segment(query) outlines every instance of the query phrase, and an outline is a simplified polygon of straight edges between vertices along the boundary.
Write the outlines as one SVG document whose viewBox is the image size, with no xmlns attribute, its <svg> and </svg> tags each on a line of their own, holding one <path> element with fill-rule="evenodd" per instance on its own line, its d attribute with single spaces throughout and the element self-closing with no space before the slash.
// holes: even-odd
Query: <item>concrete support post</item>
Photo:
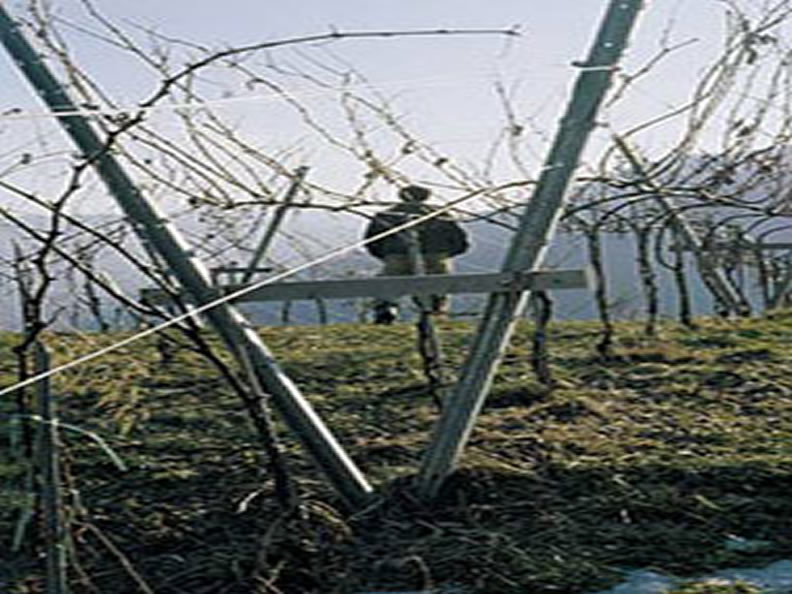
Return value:
<svg viewBox="0 0 792 594">
<path fill-rule="evenodd" d="M 63 505 L 61 495 L 61 480 L 59 466 L 59 451 L 57 421 L 54 397 L 51 391 L 49 379 L 45 378 L 38 383 L 38 412 L 41 424 L 39 435 L 37 456 L 41 483 L 40 489 L 43 525 L 45 537 L 46 557 L 47 594 L 67 594 L 67 558 L 66 549 L 67 532 L 63 516 Z M 36 373 L 48 372 L 50 365 L 50 356 L 44 346 L 37 341 L 34 346 L 35 369 Z"/>
</svg>

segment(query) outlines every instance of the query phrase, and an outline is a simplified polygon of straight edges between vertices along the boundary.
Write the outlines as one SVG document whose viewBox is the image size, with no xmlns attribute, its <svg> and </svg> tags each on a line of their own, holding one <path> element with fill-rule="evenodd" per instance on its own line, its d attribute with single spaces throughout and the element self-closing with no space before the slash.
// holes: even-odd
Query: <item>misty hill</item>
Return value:
<svg viewBox="0 0 792 594">
<path fill-rule="evenodd" d="M 360 241 L 364 220 L 350 215 L 326 213 L 322 211 L 305 211 L 288 219 L 284 227 L 285 234 L 272 245 L 270 264 L 276 263 L 276 270 L 290 269 L 329 252 Z M 642 299 L 633 238 L 624 234 L 607 234 L 602 238 L 613 312 L 617 318 L 630 319 L 642 316 Z M 285 306 L 281 303 L 245 304 L 243 308 L 256 324 L 298 323 L 314 324 L 324 315 L 331 322 L 352 322 L 365 319 L 369 307 L 365 299 L 329 301 L 320 309 L 316 303 L 301 301 Z M 455 260 L 455 270 L 462 273 L 489 272 L 499 269 L 513 234 L 512 230 L 484 221 L 476 221 L 465 225 L 471 240 L 471 250 Z M 379 267 L 378 262 L 359 247 L 312 267 L 285 280 L 316 280 L 375 276 Z M 92 323 L 83 306 L 68 303 L 81 294 L 81 281 L 69 276 L 62 267 L 55 266 L 54 301 L 65 309 L 58 314 L 61 322 L 71 315 L 71 323 L 90 328 Z M 552 242 L 543 269 L 587 267 L 588 257 L 582 237 L 568 233 L 559 233 Z M 114 282 L 131 296 L 137 295 L 140 289 L 149 284 L 143 276 L 106 248 L 98 255 L 95 268 L 113 278 Z M 590 319 L 596 315 L 590 290 L 566 290 L 553 292 L 555 319 Z M 0 328 L 17 328 L 19 323 L 17 289 L 7 268 L 0 285 L 7 306 L 0 311 Z M 662 316 L 676 316 L 676 297 L 670 271 L 658 268 Z M 484 295 L 456 295 L 452 301 L 452 312 L 457 316 L 474 316 L 482 309 Z M 711 314 L 712 301 L 696 274 L 690 274 L 695 314 Z M 20 233 L 6 222 L 0 225 L 0 253 L 7 262 L 11 259 L 11 240 L 20 240 Z M 106 304 L 106 316 L 121 323 L 125 315 L 115 306 Z M 214 265 L 226 265 L 232 260 L 243 264 L 247 255 L 238 253 L 216 261 Z M 746 279 L 746 288 L 754 300 L 757 296 L 752 279 Z M 127 239 L 130 249 L 143 257 L 137 241 Z M 303 242 L 295 249 L 294 237 Z M 187 226 L 188 235 L 198 234 Z M 405 311 L 409 310 L 409 300 L 405 300 Z M 105 218 L 97 217 L 97 226 Z"/>
</svg>

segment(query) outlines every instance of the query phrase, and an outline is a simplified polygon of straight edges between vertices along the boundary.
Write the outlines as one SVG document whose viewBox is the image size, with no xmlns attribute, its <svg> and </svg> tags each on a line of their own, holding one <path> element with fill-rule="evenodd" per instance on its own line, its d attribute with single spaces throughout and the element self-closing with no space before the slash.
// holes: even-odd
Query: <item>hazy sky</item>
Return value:
<svg viewBox="0 0 792 594">
<path fill-rule="evenodd" d="M 352 64 L 392 99 L 407 123 L 442 150 L 463 161 L 479 162 L 503 123 L 503 113 L 492 84 L 500 80 L 511 93 L 515 109 L 534 135 L 526 145 L 525 158 L 533 168 L 539 165 L 578 70 L 571 63 L 585 57 L 607 3 L 603 0 L 304 0 L 269 2 L 262 0 L 166 0 L 92 0 L 98 10 L 146 45 L 146 28 L 166 37 L 216 49 L 273 40 L 337 31 L 491 28 L 500 29 L 519 27 L 521 37 L 485 36 L 442 36 L 338 41 L 325 46 L 336 58 Z M 640 80 L 618 112 L 608 116 L 617 125 L 625 127 L 682 104 L 690 94 L 691 84 L 717 52 L 723 36 L 722 2 L 718 0 L 649 0 L 625 58 L 624 72 L 634 72 L 659 50 L 661 41 L 671 45 L 691 42 L 656 66 L 654 75 Z M 153 94 L 158 77 L 135 60 L 99 39 L 107 34 L 86 14 L 78 0 L 50 0 L 75 59 L 119 105 L 131 107 Z M 33 143 L 54 150 L 63 133 L 49 132 L 51 124 L 35 96 L 7 58 L 0 58 L 0 79 L 4 90 L 0 105 L 0 114 L 15 108 L 23 109 L 25 118 L 0 119 L 6 150 L 0 152 L 0 171 L 16 158 L 18 147 Z M 300 133 L 269 97 L 257 89 L 228 89 L 207 79 L 210 98 L 217 100 L 216 109 L 262 143 L 287 145 L 300 141 Z M 345 175 L 321 146 L 306 150 L 304 160 L 334 176 Z M 20 180 L 34 185 L 44 183 L 46 171 L 40 169 L 18 174 Z M 287 64 L 299 58 L 294 47 L 272 51 L 274 58 Z M 156 124 L 165 130 L 173 123 L 168 113 L 156 113 Z M 22 16 L 23 2 L 6 0 L 7 11 Z M 322 113 L 322 98 L 308 96 L 305 101 Z M 658 129 L 656 141 L 662 143 L 666 133 Z"/>
<path fill-rule="evenodd" d="M 123 29 L 145 48 L 169 38 L 211 50 L 337 31 L 492 28 L 501 30 L 519 26 L 520 37 L 472 36 L 395 37 L 386 39 L 342 40 L 319 47 L 279 48 L 269 55 L 281 65 L 304 67 L 311 56 L 353 65 L 388 98 L 406 126 L 453 159 L 476 168 L 487 158 L 490 145 L 504 126 L 503 109 L 493 88 L 497 80 L 509 90 L 513 108 L 528 131 L 521 158 L 534 173 L 538 172 L 578 71 L 573 62 L 586 56 L 608 2 L 602 0 L 222 0 L 90 0 L 97 10 Z M 634 74 L 664 47 L 680 46 L 631 87 L 626 99 L 601 116 L 619 131 L 682 106 L 690 97 L 693 84 L 719 53 L 724 36 L 723 0 L 647 0 L 621 67 L 624 74 Z M 54 194 L 67 181 L 74 149 L 6 55 L 0 56 L 0 139 L 0 177 L 41 195 Z M 345 192 L 358 185 L 362 172 L 340 159 L 334 147 L 309 139 L 295 114 L 288 112 L 266 89 L 229 86 L 219 73 L 202 76 L 202 91 L 216 113 L 232 123 L 249 142 L 271 152 L 272 147 L 294 147 L 294 162 L 311 165 L 311 177 Z M 140 61 L 106 42 L 107 31 L 86 14 L 82 0 L 48 0 L 73 57 L 115 104 L 132 110 L 158 88 L 159 76 Z M 298 99 L 336 133 L 337 95 L 332 89 L 320 92 L 296 79 L 291 81 Z M 101 184 L 86 187 L 76 207 L 81 213 L 103 211 L 110 203 Z M 161 133 L 179 135 L 177 111 L 168 107 L 149 114 L 147 122 Z M 640 140 L 647 146 L 671 143 L 678 130 L 669 124 L 644 134 Z M 174 64 L 185 64 L 204 54 L 184 43 L 172 47 Z M 404 169 L 419 182 L 436 182 L 431 173 L 407 162 Z M 24 16 L 24 1 L 0 0 L 12 15 Z M 512 181 L 515 176 L 506 157 L 498 155 L 504 167 L 497 181 Z M 341 246 L 354 241 L 360 235 L 354 230 L 336 237 Z M 607 136 L 608 130 L 597 130 L 589 153 Z M 392 187 L 373 188 L 383 200 L 392 195 Z M 738 0 L 741 5 L 758 8 L 767 0 Z M 0 204 L 7 206 L 13 197 L 0 191 Z"/>
<path fill-rule="evenodd" d="M 290 2 L 269 2 L 261 0 L 226 0 L 218 3 L 205 0 L 93 0 L 93 5 L 107 17 L 125 27 L 133 25 L 149 28 L 163 35 L 210 47 L 224 47 L 333 31 L 488 28 L 505 29 L 518 26 L 523 36 L 507 43 L 499 37 L 443 37 L 353 41 L 342 41 L 333 47 L 381 84 L 437 77 L 456 78 L 465 89 L 470 78 L 492 77 L 497 71 L 510 81 L 522 81 L 532 102 L 540 103 L 558 85 L 564 85 L 576 74 L 571 62 L 585 55 L 607 2 L 603 0 L 430 0 L 294 0 Z M 643 12 L 626 64 L 636 64 L 656 51 L 663 31 L 672 24 L 671 43 L 697 37 L 696 47 L 669 61 L 677 76 L 664 79 L 665 86 L 680 87 L 718 44 L 722 28 L 721 12 L 723 4 L 718 0 L 651 0 Z M 140 81 L 127 68 L 119 67 L 119 58 L 85 32 L 65 28 L 76 60 L 96 76 L 110 94 L 134 100 L 145 96 L 147 88 L 133 84 Z M 53 12 L 70 23 L 101 34 L 99 26 L 87 17 L 77 0 L 52 0 Z M 16 102 L 25 96 L 25 85 L 13 84 L 17 77 L 7 60 L 0 62 L 0 77 Z M 11 11 L 21 15 L 20 2 L 5 1 Z M 655 89 L 662 98 L 669 90 Z"/>
</svg>

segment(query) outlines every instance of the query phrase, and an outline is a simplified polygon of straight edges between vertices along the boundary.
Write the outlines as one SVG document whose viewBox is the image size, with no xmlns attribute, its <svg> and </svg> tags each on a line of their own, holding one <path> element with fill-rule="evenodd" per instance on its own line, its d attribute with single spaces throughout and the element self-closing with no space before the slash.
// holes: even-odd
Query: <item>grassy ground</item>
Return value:
<svg viewBox="0 0 792 594">
<path fill-rule="evenodd" d="M 241 405 L 212 367 L 183 348 L 165 365 L 151 343 L 137 344 L 55 378 L 62 420 L 99 435 L 127 466 L 122 473 L 98 442 L 77 431 L 63 430 L 65 495 L 71 524 L 73 558 L 69 574 L 75 592 L 238 593 L 340 593 L 464 586 L 469 593 L 584 593 L 619 582 L 625 569 L 647 567 L 686 576 L 722 567 L 757 565 L 792 555 L 792 383 L 792 315 L 733 321 L 702 320 L 694 332 L 668 323 L 656 338 L 644 338 L 638 325 L 619 325 L 615 360 L 603 363 L 594 356 L 598 327 L 591 323 L 555 323 L 551 335 L 551 366 L 559 387 L 550 392 L 535 380 L 529 364 L 530 326 L 522 327 L 513 340 L 459 470 L 433 505 L 420 502 L 410 485 L 438 412 L 425 386 L 411 325 L 262 328 L 263 339 L 377 488 L 377 497 L 367 509 L 345 509 L 285 429 L 279 429 L 303 502 L 298 514 L 285 515 L 275 503 L 260 446 Z M 0 529 L 0 551 L 10 551 L 25 483 L 8 445 L 13 430 L 2 434 Z M 2 555 L 0 585 L 12 592 L 41 592 L 35 549 Z M 440 327 L 449 372 L 459 368 L 474 329 L 464 322 L 447 322 Z M 108 343 L 115 336 L 48 336 L 57 364 Z M 15 337 L 2 336 L 4 384 L 10 383 L 14 368 L 8 349 Z"/>
</svg>

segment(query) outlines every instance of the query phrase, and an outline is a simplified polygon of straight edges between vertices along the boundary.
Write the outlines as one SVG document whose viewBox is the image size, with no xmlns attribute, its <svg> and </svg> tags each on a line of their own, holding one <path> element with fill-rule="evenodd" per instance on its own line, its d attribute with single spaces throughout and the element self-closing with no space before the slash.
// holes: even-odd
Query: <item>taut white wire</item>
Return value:
<svg viewBox="0 0 792 594">
<path fill-rule="evenodd" d="M 483 189 L 472 192 L 450 202 L 430 213 L 371 237 L 334 250 L 320 257 L 258 282 L 242 288 L 208 303 L 195 307 L 187 313 L 181 314 L 129 337 L 38 374 L 0 390 L 0 396 L 4 395 L 117 350 L 123 347 L 167 328 L 195 315 L 237 298 L 264 286 L 294 275 L 302 271 L 340 256 L 348 252 L 388 236 L 395 234 L 432 219 L 473 198 L 489 190 Z M 526 185 L 525 181 L 507 183 L 493 190 L 499 190 Z"/>
</svg>

